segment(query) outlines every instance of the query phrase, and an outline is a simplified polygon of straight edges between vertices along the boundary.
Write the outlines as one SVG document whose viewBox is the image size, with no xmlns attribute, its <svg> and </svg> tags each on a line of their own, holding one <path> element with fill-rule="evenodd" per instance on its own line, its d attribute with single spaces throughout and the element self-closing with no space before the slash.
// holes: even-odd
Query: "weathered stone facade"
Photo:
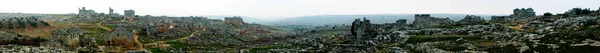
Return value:
<svg viewBox="0 0 600 53">
<path fill-rule="evenodd" d="M 72 50 L 76 49 L 77 46 L 79 46 L 80 38 L 80 36 L 83 36 L 83 31 L 80 29 L 76 27 L 72 28 L 66 29 L 62 29 L 62 28 L 52 31 L 50 39 L 50 41 L 46 42 L 45 41 L 46 46 L 55 47 L 63 48 Z"/>
<path fill-rule="evenodd" d="M 513 10 L 513 12 L 512 16 L 517 17 L 535 17 L 536 15 L 533 9 L 531 8 L 526 8 L 528 9 L 523 8 L 519 9 L 517 8 Z"/>
<path fill-rule="evenodd" d="M 133 33 L 125 28 L 120 26 L 113 28 L 111 32 L 106 32 L 104 36 L 105 41 L 105 45 L 114 46 L 122 46 L 131 47 L 135 47 Z"/>
<path fill-rule="evenodd" d="M 135 11 L 133 10 L 125 10 L 124 13 L 125 19 L 129 21 L 133 20 L 135 17 Z"/>
<path fill-rule="evenodd" d="M 371 21 L 365 18 L 364 17 L 362 21 L 359 19 L 354 19 L 356 20 L 352 22 L 351 28 L 350 33 L 351 31 L 351 35 L 353 35 L 354 39 L 356 42 L 354 42 L 355 44 L 358 43 L 360 44 L 365 43 L 363 41 L 368 39 L 376 37 L 377 33 L 375 33 L 375 29 L 374 31 L 371 26 L 372 26 L 370 22 Z"/>
<path fill-rule="evenodd" d="M 486 22 L 484 19 L 479 16 L 472 15 L 468 15 L 466 16 L 465 17 L 465 18 L 457 22 L 459 23 L 456 24 L 463 25 L 472 25 L 485 24 Z"/>
<path fill-rule="evenodd" d="M 426 28 L 435 27 L 443 25 L 447 25 L 454 24 L 454 21 L 453 21 L 448 18 L 440 18 L 430 17 L 430 15 L 428 14 L 415 14 L 415 19 L 413 23 L 413 27 L 418 28 Z"/>
</svg>

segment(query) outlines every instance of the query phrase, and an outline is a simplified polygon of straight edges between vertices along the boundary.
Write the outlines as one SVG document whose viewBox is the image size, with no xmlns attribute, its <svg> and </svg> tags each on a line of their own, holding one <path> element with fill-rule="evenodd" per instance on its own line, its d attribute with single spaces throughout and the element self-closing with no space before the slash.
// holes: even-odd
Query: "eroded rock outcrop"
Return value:
<svg viewBox="0 0 600 53">
<path fill-rule="evenodd" d="M 596 25 L 600 22 L 598 22 L 598 18 L 596 17 L 577 17 L 573 18 L 570 18 L 560 19 L 552 23 L 554 24 L 552 26 L 555 28 L 559 29 L 574 30 L 582 29 L 585 26 Z"/>
</svg>

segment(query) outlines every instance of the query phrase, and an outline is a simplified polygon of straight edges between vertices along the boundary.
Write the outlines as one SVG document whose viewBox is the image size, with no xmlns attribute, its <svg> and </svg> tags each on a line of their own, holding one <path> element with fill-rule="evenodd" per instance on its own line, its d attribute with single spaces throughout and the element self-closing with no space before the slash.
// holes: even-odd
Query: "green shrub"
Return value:
<svg viewBox="0 0 600 53">
<path fill-rule="evenodd" d="M 39 21 L 46 26 L 50 26 L 47 22 L 43 21 Z"/>
<path fill-rule="evenodd" d="M 37 27 L 37 22 L 32 22 L 34 21 L 27 20 L 28 23 L 33 27 Z"/>
<path fill-rule="evenodd" d="M 26 28 L 26 26 L 25 22 L 24 22 L 21 20 L 17 20 L 18 24 L 19 24 L 18 28 Z"/>
</svg>

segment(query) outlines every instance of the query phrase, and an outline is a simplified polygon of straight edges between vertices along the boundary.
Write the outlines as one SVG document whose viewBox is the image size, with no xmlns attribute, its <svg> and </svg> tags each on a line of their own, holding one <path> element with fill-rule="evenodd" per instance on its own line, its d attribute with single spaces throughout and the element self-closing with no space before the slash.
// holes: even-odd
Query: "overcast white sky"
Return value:
<svg viewBox="0 0 600 53">
<path fill-rule="evenodd" d="M 600 0 L 0 0 L 0 12 L 10 12 L 17 13 L 15 12 L 27 13 L 50 13 L 54 14 L 58 13 L 62 14 L 71 13 L 77 13 L 77 9 L 80 7 L 84 7 L 95 10 L 97 12 L 101 12 L 108 13 L 108 7 L 112 7 L 118 13 L 122 14 L 123 10 L 130 9 L 135 10 L 137 15 L 155 15 L 178 16 L 203 15 L 233 15 L 246 16 L 266 19 L 270 19 L 286 17 L 294 17 L 298 16 L 332 14 L 401 14 L 424 13 L 446 13 L 469 14 L 503 15 L 511 14 L 513 9 L 518 8 L 525 8 L 532 7 L 538 14 L 542 14 L 543 12 L 562 13 L 568 9 L 576 7 L 596 9 L 600 8 Z"/>
</svg>

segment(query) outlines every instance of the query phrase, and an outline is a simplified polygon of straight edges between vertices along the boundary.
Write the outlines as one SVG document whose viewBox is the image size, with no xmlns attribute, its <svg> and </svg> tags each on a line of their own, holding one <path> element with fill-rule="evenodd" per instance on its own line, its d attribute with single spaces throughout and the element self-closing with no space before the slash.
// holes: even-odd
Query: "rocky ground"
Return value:
<svg viewBox="0 0 600 53">
<path fill-rule="evenodd" d="M 69 18 L 51 19 L 52 25 L 57 27 L 72 26 L 76 26 L 84 31 L 82 39 L 76 43 L 87 43 L 80 46 L 69 46 L 69 48 L 50 46 L 44 46 L 44 42 L 48 42 L 49 38 L 34 37 L 29 34 L 18 34 L 20 32 L 0 31 L 0 53 L 72 53 L 76 52 L 85 53 L 123 52 L 132 53 L 146 53 L 150 52 L 157 53 L 275 53 L 279 52 L 292 53 L 383 53 L 591 53 L 600 52 L 600 16 L 592 14 L 574 15 L 569 14 L 567 15 L 548 15 L 532 17 L 515 18 L 511 21 L 500 22 L 484 20 L 480 16 L 469 15 L 455 24 L 449 23 L 430 25 L 424 24 L 428 27 L 413 26 L 416 24 L 373 24 L 368 21 L 377 21 L 363 18 L 364 22 L 358 19 L 351 24 L 345 25 L 303 26 L 298 25 L 280 26 L 268 26 L 257 24 L 243 23 L 243 21 L 239 21 L 208 19 L 201 17 L 156 17 L 148 16 L 132 21 L 128 21 L 110 18 L 104 18 L 107 16 L 99 16 L 99 18 L 81 18 L 74 15 L 59 15 L 62 16 L 74 16 Z M 140 47 L 133 48 L 122 46 L 107 45 L 102 33 L 107 32 L 112 32 L 111 28 L 116 26 L 123 27 L 132 31 L 137 43 Z M 2 16 L 8 16 L 17 14 L 7 14 Z M 49 16 L 47 15 L 41 15 L 33 14 L 39 16 Z M 63 25 L 53 25 L 63 23 Z"/>
<path fill-rule="evenodd" d="M 50 47 L 45 47 L 29 46 L 13 45 L 0 45 L 0 52 L 5 53 L 76 53 L 72 51 L 69 51 L 63 49 Z"/>
</svg>

